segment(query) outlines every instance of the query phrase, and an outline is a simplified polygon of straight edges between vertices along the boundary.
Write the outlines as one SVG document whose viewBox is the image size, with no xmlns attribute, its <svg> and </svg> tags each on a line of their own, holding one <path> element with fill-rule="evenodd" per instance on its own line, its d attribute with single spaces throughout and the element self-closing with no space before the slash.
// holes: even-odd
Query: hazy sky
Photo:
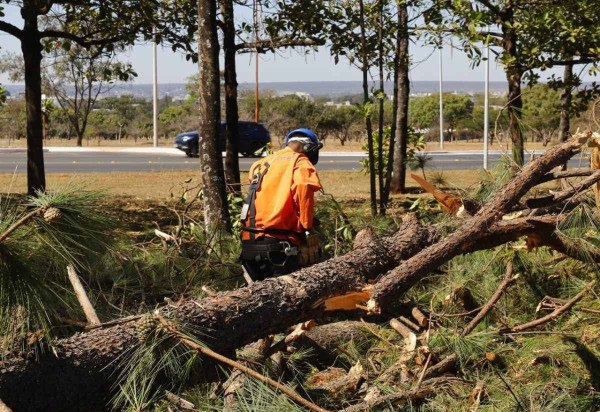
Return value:
<svg viewBox="0 0 600 412">
<path fill-rule="evenodd" d="M 280 82 L 285 81 L 328 81 L 361 80 L 360 71 L 342 59 L 336 66 L 327 49 L 323 48 L 317 52 L 306 55 L 300 55 L 294 51 L 283 51 L 278 54 L 266 54 L 260 56 L 260 81 Z M 174 53 L 168 48 L 159 47 L 158 62 L 158 71 L 159 83 L 182 83 L 197 70 L 197 65 L 187 61 L 182 54 Z M 444 79 L 458 81 L 483 81 L 483 66 L 471 69 L 469 60 L 464 53 L 446 44 L 443 53 Z M 413 63 L 410 76 L 413 81 L 438 79 L 439 61 L 439 53 L 429 46 L 411 44 L 411 55 Z M 135 83 L 152 83 L 152 49 L 149 44 L 135 46 L 122 56 L 122 60 L 132 63 L 138 75 Z M 238 55 L 238 83 L 254 82 L 254 70 L 253 55 L 249 54 Z M 14 37 L 0 32 L 0 52 L 20 52 L 20 46 Z M 16 8 L 8 6 L 5 10 L 7 20 L 19 27 L 22 27 L 22 20 Z M 501 66 L 493 62 L 490 69 L 490 80 L 495 81 L 506 80 Z M 0 82 L 7 83 L 7 78 L 0 74 Z"/>
</svg>

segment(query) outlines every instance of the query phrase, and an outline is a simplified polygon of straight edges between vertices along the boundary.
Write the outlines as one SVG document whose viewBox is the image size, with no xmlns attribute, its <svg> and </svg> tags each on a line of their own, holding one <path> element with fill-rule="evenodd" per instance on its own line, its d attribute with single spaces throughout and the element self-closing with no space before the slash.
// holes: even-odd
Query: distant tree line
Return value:
<svg viewBox="0 0 600 412">
<path fill-rule="evenodd" d="M 264 91 L 260 99 L 261 120 L 270 131 L 275 144 L 280 144 L 288 131 L 300 126 L 312 127 L 325 142 L 335 141 L 342 145 L 352 141 L 365 143 L 364 117 L 361 111 L 360 96 L 347 96 L 330 101 L 323 98 L 310 99 L 302 96 L 292 95 L 278 96 L 274 92 Z M 83 144 L 89 144 L 91 140 L 126 140 L 134 144 L 152 139 L 152 104 L 147 99 L 125 95 L 99 98 L 95 101 L 86 121 L 87 125 L 82 140 Z M 560 92 L 545 84 L 540 84 L 524 89 L 522 121 L 526 141 L 547 143 L 558 138 L 560 121 Z M 481 140 L 483 136 L 483 94 L 473 95 L 444 93 L 444 120 L 446 141 L 466 141 Z M 169 95 L 159 100 L 159 138 L 169 140 L 179 133 L 197 129 L 198 110 L 194 86 L 195 82 L 191 81 L 187 89 L 192 91 L 186 99 L 175 101 Z M 439 136 L 439 94 L 412 97 L 409 106 L 409 126 L 418 134 L 424 135 L 426 141 L 436 141 Z M 47 98 L 43 103 L 45 134 L 45 139 L 77 139 L 79 135 L 69 118 L 73 111 L 70 107 L 62 107 L 55 103 L 56 99 Z M 26 115 L 24 99 L 8 99 L 0 110 L 0 138 L 12 141 L 25 138 Z M 491 96 L 490 123 L 491 131 L 497 125 L 500 130 L 505 130 L 508 124 L 508 116 L 500 110 L 506 105 L 506 96 Z M 254 116 L 254 96 L 252 92 L 241 92 L 239 98 L 239 119 L 252 120 Z M 393 119 L 393 105 L 390 99 L 384 102 L 384 125 L 389 128 Z M 374 121 L 378 122 L 378 112 L 373 114 Z"/>
</svg>

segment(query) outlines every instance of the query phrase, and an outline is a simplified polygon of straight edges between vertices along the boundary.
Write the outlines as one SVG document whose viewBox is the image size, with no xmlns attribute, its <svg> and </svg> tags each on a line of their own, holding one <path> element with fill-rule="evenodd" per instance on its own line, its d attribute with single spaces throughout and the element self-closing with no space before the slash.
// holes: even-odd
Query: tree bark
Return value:
<svg viewBox="0 0 600 412">
<path fill-rule="evenodd" d="M 383 0 L 379 0 L 378 9 L 378 21 L 379 25 L 378 30 L 378 61 L 379 83 L 379 93 L 381 93 L 379 101 L 378 130 L 378 139 L 377 168 L 379 195 L 380 199 L 379 211 L 381 215 L 385 215 L 384 194 L 384 161 L 383 157 L 384 127 L 384 103 L 386 97 L 384 91 L 385 87 L 384 80 L 384 55 L 383 32 L 383 24 L 384 2 Z"/>
<path fill-rule="evenodd" d="M 517 35 L 515 30 L 512 25 L 506 23 L 512 23 L 512 11 L 509 16 L 502 26 L 504 35 L 503 42 L 503 47 L 506 54 L 511 61 L 507 64 L 505 69 L 509 88 L 507 108 L 509 119 L 509 134 L 512 144 L 512 154 L 514 162 L 521 167 L 524 163 L 524 139 L 521 127 L 522 103 L 521 90 L 522 70 L 518 61 L 519 57 L 517 49 Z"/>
<path fill-rule="evenodd" d="M 405 193 L 406 189 L 406 160 L 408 141 L 408 116 L 410 91 L 409 68 L 409 47 L 408 14 L 407 5 L 405 0 L 398 0 L 398 39 L 397 50 L 398 58 L 397 97 L 398 103 L 396 117 L 396 140 L 397 142 L 394 154 L 393 172 L 391 186 L 391 192 L 396 193 Z"/>
<path fill-rule="evenodd" d="M 25 69 L 25 92 L 27 124 L 26 128 L 27 144 L 27 180 L 28 194 L 33 195 L 45 191 L 46 185 L 43 152 L 43 143 L 41 73 L 42 49 L 38 27 L 37 14 L 23 7 L 22 14 L 24 25 L 21 43 Z"/>
<path fill-rule="evenodd" d="M 226 122 L 226 146 L 225 169 L 225 179 L 231 190 L 238 194 L 241 193 L 239 158 L 238 154 L 239 150 L 239 131 L 238 122 L 239 118 L 238 109 L 238 88 L 236 69 L 236 55 L 235 32 L 233 0 L 220 0 L 220 7 L 223 20 L 223 38 L 224 60 L 225 94 Z"/>
<path fill-rule="evenodd" d="M 372 125 L 370 114 L 365 113 L 365 119 L 367 135 L 368 147 L 370 194 L 371 216 L 377 216 L 377 196 L 376 181 L 375 162 Z M 359 0 L 360 19 L 361 53 L 362 87 L 363 85 L 363 104 L 365 110 L 367 105 L 371 103 L 371 99 L 369 98 L 368 81 L 368 68 L 369 66 L 366 39 L 364 2 L 363 0 Z"/>
<path fill-rule="evenodd" d="M 563 81 L 564 85 L 564 89 L 561 95 L 561 107 L 559 128 L 558 135 L 558 141 L 563 142 L 567 140 L 570 132 L 570 114 L 572 99 L 572 93 L 573 85 L 572 87 L 573 75 L 573 64 L 567 64 L 564 69 Z M 566 170 L 568 168 L 566 163 L 562 166 L 562 170 Z"/>
<path fill-rule="evenodd" d="M 384 189 L 381 195 L 382 199 L 382 210 L 380 210 L 381 215 L 385 215 L 387 211 L 387 206 L 389 199 L 391 187 L 396 141 L 397 120 L 398 108 L 398 91 L 399 59 L 398 47 L 397 46 L 394 54 L 393 65 L 394 68 L 393 73 L 393 89 L 392 118 L 392 122 L 390 130 L 390 137 L 386 162 L 386 176 Z M 398 41 L 399 31 L 396 35 Z"/>
<path fill-rule="evenodd" d="M 206 231 L 210 233 L 215 230 L 230 230 L 229 214 L 227 204 L 225 182 L 222 158 L 219 149 L 220 107 L 219 47 L 217 33 L 216 0 L 198 0 L 199 77 L 200 81 L 199 100 L 200 111 L 199 144 L 200 164 L 202 173 L 204 208 L 204 220 Z"/>
</svg>

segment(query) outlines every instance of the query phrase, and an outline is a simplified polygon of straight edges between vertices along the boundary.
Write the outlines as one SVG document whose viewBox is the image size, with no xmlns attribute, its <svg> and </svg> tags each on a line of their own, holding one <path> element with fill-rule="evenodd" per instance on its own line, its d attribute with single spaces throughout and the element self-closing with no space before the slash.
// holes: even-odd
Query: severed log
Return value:
<svg viewBox="0 0 600 412">
<path fill-rule="evenodd" d="M 366 278 L 372 278 L 434 242 L 439 235 L 432 229 L 421 226 L 412 215 L 408 215 L 396 235 L 361 247 L 345 255 L 300 271 L 293 275 L 257 282 L 251 286 L 228 292 L 221 292 L 198 301 L 192 300 L 162 308 L 159 313 L 205 331 L 205 342 L 225 354 L 269 334 L 284 331 L 289 325 L 320 317 L 323 301 L 329 296 L 362 289 Z M 0 399 L 15 410 L 103 410 L 111 392 L 117 360 L 138 344 L 139 338 L 136 329 L 144 321 L 143 317 L 136 316 L 125 320 L 113 321 L 89 331 L 52 342 L 52 353 L 40 353 L 37 360 L 33 354 L 5 359 L 0 365 Z M 551 237 L 560 216 L 540 216 L 533 218 L 522 218 L 499 222 L 488 229 L 487 235 L 464 248 L 464 253 L 490 248 L 527 236 L 542 234 L 541 238 Z M 436 364 L 427 369 L 425 380 L 436 369 Z M 29 391 L 31 384 L 36 386 L 36 392 Z"/>
<path fill-rule="evenodd" d="M 545 231 L 542 241 L 553 233 L 553 227 L 543 222 L 554 219 L 550 216 L 497 222 L 541 176 L 562 163 L 579 150 L 580 143 L 571 141 L 550 150 L 527 166 L 509 183 L 504 191 L 474 217 L 466 220 L 461 228 L 433 246 L 440 235 L 434 230 L 421 226 L 414 216 L 407 218 L 395 235 L 385 239 L 375 239 L 345 255 L 302 270 L 290 275 L 258 282 L 246 287 L 197 300 L 188 300 L 161 308 L 158 312 L 165 317 L 202 331 L 205 344 L 226 354 L 269 334 L 281 332 L 291 325 L 322 316 L 324 303 L 329 297 L 362 290 L 367 280 L 372 279 L 400 264 L 398 268 L 392 271 L 375 285 L 372 301 L 377 306 L 400 295 L 420 278 L 458 254 L 494 247 L 522 236 L 536 234 L 540 229 Z M 139 343 L 140 337 L 136 330 L 145 320 L 138 318 L 109 327 L 96 329 L 52 342 L 52 351 L 36 354 L 19 354 L 3 360 L 0 366 L 0 398 L 14 410 L 104 410 L 110 396 L 118 361 Z"/>
<path fill-rule="evenodd" d="M 376 240 L 347 254 L 299 271 L 294 274 L 266 280 L 236 290 L 218 293 L 200 300 L 190 300 L 161 308 L 160 314 L 202 331 L 205 343 L 227 354 L 266 335 L 282 331 L 291 325 L 321 316 L 325 300 L 329 297 L 363 289 L 366 281 L 392 268 L 436 240 L 438 236 L 434 230 L 421 226 L 414 215 L 407 215 L 398 232 L 391 237 Z M 3 360 L 0 364 L 0 399 L 16 411 L 27 410 L 104 410 L 110 397 L 118 360 L 139 344 L 137 328 L 145 320 L 138 318 L 105 328 L 98 328 L 63 339 L 52 342 L 52 352 L 22 355 Z"/>
<path fill-rule="evenodd" d="M 503 215 L 510 212 L 513 206 L 552 169 L 566 162 L 574 155 L 580 151 L 582 145 L 589 137 L 584 138 L 574 138 L 560 145 L 555 146 L 536 159 L 524 166 L 502 190 L 488 203 L 479 210 L 476 215 L 466 220 L 461 227 L 445 238 L 415 255 L 387 274 L 373 286 L 373 295 L 367 306 L 370 311 L 377 313 L 426 275 L 459 254 L 464 253 L 465 249 L 477 242 L 485 235 L 490 227 L 501 219 Z"/>
<path fill-rule="evenodd" d="M 359 342 L 366 341 L 367 339 L 367 333 L 363 322 L 357 321 L 342 321 L 338 322 L 317 326 L 306 332 L 305 336 L 310 339 L 321 347 L 327 350 L 333 351 L 342 345 L 354 339 Z"/>
<path fill-rule="evenodd" d="M 411 314 L 413 317 L 417 322 L 419 326 L 424 328 L 428 326 L 429 322 L 429 320 L 425 314 L 416 306 L 414 306 L 411 310 Z"/>
</svg>

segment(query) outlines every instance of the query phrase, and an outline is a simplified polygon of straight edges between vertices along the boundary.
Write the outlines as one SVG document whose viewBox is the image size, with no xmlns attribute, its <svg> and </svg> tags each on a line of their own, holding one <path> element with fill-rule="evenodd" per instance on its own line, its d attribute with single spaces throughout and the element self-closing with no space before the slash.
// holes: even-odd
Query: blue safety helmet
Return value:
<svg viewBox="0 0 600 412">
<path fill-rule="evenodd" d="M 314 166 L 317 164 L 319 159 L 319 151 L 323 146 L 323 144 L 319 142 L 317 135 L 311 130 L 307 128 L 300 128 L 292 131 L 288 133 L 285 139 L 286 146 L 291 142 L 295 141 L 299 142 L 303 144 L 303 150 L 306 155 Z"/>
</svg>

